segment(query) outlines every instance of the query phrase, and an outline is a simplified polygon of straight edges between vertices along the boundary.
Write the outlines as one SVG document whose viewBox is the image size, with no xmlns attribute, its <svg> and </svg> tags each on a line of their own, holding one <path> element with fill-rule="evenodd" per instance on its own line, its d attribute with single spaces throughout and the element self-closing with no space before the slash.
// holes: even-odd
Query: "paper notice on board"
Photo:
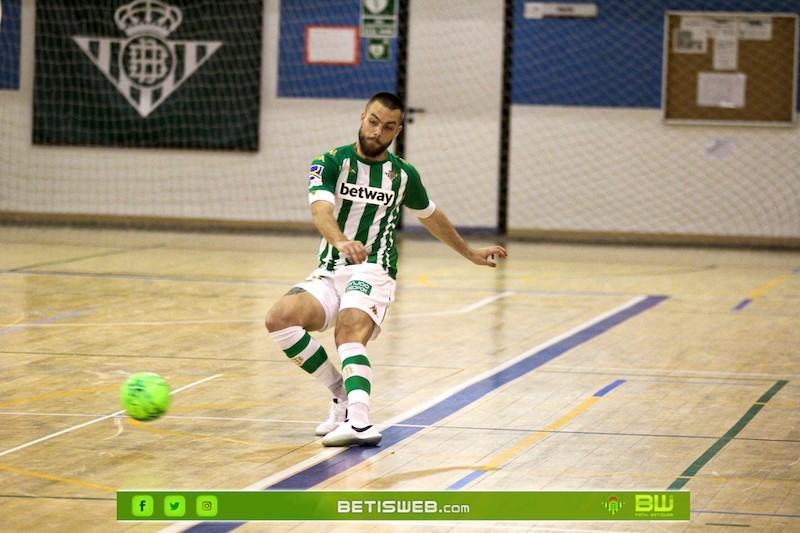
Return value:
<svg viewBox="0 0 800 533">
<path fill-rule="evenodd" d="M 713 70 L 737 70 L 738 66 L 738 38 L 715 38 L 713 44 Z"/>
<path fill-rule="evenodd" d="M 680 28 L 688 30 L 693 29 L 698 29 L 706 31 L 709 25 L 709 21 L 706 17 L 702 16 L 689 15 L 685 15 L 680 17 Z"/>
<path fill-rule="evenodd" d="M 739 38 L 745 40 L 755 40 L 768 41 L 772 39 L 772 19 L 767 17 L 747 17 L 739 19 Z"/>
<path fill-rule="evenodd" d="M 738 22 L 736 18 L 726 17 L 709 17 L 707 29 L 709 37 L 717 39 L 722 38 L 732 39 L 738 37 Z"/>
<path fill-rule="evenodd" d="M 703 54 L 707 53 L 707 38 L 706 31 L 701 28 L 689 28 L 685 29 L 675 29 L 673 35 L 673 52 L 685 54 Z"/>
<path fill-rule="evenodd" d="M 698 76 L 697 97 L 697 107 L 736 108 L 745 108 L 745 97 L 746 75 L 742 73 L 699 72 Z"/>
</svg>

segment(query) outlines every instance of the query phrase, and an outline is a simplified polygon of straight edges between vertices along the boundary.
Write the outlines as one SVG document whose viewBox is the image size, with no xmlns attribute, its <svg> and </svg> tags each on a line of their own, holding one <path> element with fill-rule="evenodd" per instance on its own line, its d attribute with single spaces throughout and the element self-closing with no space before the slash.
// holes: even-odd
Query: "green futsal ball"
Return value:
<svg viewBox="0 0 800 533">
<path fill-rule="evenodd" d="M 166 381 L 158 374 L 147 372 L 134 373 L 126 379 L 120 390 L 120 401 L 125 411 L 131 418 L 141 421 L 151 421 L 157 419 L 167 412 L 170 405 L 170 388 Z"/>
</svg>

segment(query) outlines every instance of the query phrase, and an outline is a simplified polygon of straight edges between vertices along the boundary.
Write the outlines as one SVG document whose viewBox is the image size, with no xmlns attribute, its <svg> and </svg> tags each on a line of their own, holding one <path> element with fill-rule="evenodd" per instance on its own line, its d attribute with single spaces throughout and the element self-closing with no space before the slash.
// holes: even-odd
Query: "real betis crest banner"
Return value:
<svg viewBox="0 0 800 533">
<path fill-rule="evenodd" d="M 36 56 L 33 141 L 37 144 L 55 144 L 241 150 L 257 151 L 259 124 L 262 8 L 262 0 L 239 0 L 233 2 L 174 0 L 105 0 L 83 3 L 60 0 L 38 0 L 36 7 Z"/>
</svg>

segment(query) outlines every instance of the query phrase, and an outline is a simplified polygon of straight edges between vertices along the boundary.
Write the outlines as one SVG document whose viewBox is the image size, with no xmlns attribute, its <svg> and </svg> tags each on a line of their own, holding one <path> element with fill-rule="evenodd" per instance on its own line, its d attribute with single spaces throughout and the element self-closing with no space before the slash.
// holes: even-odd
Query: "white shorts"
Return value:
<svg viewBox="0 0 800 533">
<path fill-rule="evenodd" d="M 305 281 L 294 285 L 313 295 L 321 304 L 325 313 L 325 322 L 320 332 L 334 325 L 339 311 L 346 308 L 354 308 L 362 310 L 372 318 L 376 326 L 373 331 L 371 339 L 374 340 L 380 332 L 381 325 L 395 296 L 396 281 L 380 266 L 372 263 L 365 263 L 340 267 L 334 271 L 321 268 L 311 273 Z"/>
</svg>

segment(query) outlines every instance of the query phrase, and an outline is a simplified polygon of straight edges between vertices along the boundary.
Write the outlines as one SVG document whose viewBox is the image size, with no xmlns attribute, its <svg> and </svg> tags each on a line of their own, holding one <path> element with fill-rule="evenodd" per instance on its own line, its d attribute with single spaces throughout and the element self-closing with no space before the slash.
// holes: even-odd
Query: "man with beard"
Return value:
<svg viewBox="0 0 800 533">
<path fill-rule="evenodd" d="M 506 251 L 499 245 L 475 249 L 465 242 L 442 211 L 429 199 L 418 173 L 412 165 L 387 150 L 401 130 L 405 111 L 403 102 L 392 93 L 378 93 L 369 100 L 362 115 L 357 142 L 331 150 L 312 161 L 309 173 L 309 198 L 313 223 L 322 236 L 318 267 L 305 281 L 298 284 L 276 302 L 267 315 L 265 323 L 270 335 L 291 360 L 326 386 L 333 396 L 328 418 L 315 429 L 324 446 L 376 445 L 382 436 L 370 423 L 369 410 L 372 387 L 372 371 L 365 347 L 368 341 L 377 337 L 395 292 L 397 268 L 396 228 L 403 205 L 418 217 L 430 233 L 476 265 L 495 267 L 494 257 L 506 257 Z M 341 373 L 329 359 L 325 350 L 308 332 L 324 330 L 334 324 L 334 341 L 341 361 Z"/>
</svg>

